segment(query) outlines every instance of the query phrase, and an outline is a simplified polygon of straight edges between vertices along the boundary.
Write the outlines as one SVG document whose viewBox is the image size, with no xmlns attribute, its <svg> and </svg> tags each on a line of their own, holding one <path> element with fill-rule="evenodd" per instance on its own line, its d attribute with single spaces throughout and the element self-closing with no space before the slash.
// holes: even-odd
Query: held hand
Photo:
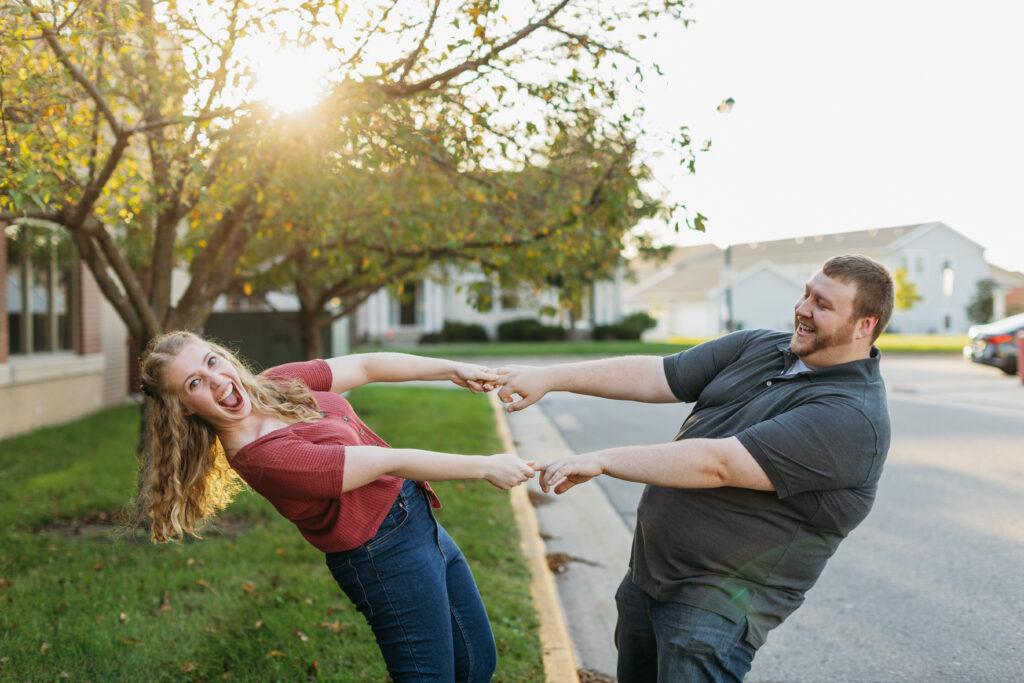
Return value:
<svg viewBox="0 0 1024 683">
<path fill-rule="evenodd" d="M 515 412 L 523 409 L 534 403 L 544 396 L 550 389 L 548 382 L 549 371 L 545 368 L 530 366 L 512 365 L 496 369 L 496 372 L 500 378 L 499 383 L 503 385 L 497 394 L 502 403 L 508 404 L 506 408 L 508 412 Z M 515 400 L 514 395 L 519 395 L 519 399 Z"/>
<path fill-rule="evenodd" d="M 557 494 L 561 494 L 578 484 L 584 483 L 596 476 L 603 474 L 603 466 L 598 458 L 585 454 L 561 460 L 535 465 L 535 469 L 542 472 L 540 483 L 541 489 L 546 493 L 552 490 Z"/>
<path fill-rule="evenodd" d="M 451 381 L 458 386 L 469 389 L 474 393 L 490 392 L 500 382 L 500 376 L 496 372 L 487 367 L 466 363 L 457 362 L 451 377 Z"/>
<path fill-rule="evenodd" d="M 512 454 L 504 453 L 485 457 L 485 479 L 494 486 L 506 490 L 518 485 L 533 477 L 534 469 L 531 462 L 524 461 Z"/>
</svg>

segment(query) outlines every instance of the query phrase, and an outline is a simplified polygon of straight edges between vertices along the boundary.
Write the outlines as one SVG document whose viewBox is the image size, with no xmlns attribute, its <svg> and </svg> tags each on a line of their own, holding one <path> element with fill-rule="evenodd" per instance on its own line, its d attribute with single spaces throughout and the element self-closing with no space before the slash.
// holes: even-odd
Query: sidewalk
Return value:
<svg viewBox="0 0 1024 683">
<path fill-rule="evenodd" d="M 613 638 L 616 619 L 615 592 L 627 568 L 632 535 L 599 486 L 579 486 L 570 495 L 558 496 L 542 493 L 535 478 L 529 482 L 529 496 L 534 505 L 542 537 L 545 541 L 549 567 L 555 568 L 557 588 L 581 669 L 614 678 L 616 666 L 616 652 Z M 521 456 L 558 457 L 574 453 L 539 405 L 506 417 L 517 449 Z"/>
</svg>

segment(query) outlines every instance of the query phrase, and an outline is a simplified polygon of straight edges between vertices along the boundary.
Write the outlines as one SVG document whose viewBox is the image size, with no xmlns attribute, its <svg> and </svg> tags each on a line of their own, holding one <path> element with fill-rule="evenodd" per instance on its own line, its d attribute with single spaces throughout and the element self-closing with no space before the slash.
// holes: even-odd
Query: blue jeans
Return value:
<svg viewBox="0 0 1024 683">
<path fill-rule="evenodd" d="M 623 683 L 666 683 L 671 682 L 704 683 L 738 682 L 743 680 L 751 666 L 755 651 L 744 639 L 746 628 L 745 620 L 737 624 L 717 613 L 680 603 L 656 601 L 636 586 L 627 573 L 615 596 L 618 610 L 618 619 L 615 631 L 615 641 L 618 651 L 618 682 Z"/>
<path fill-rule="evenodd" d="M 405 481 L 399 496 L 373 539 L 356 549 L 326 554 L 326 562 L 337 583 L 366 619 L 374 633 L 392 679 L 397 683 L 408 681 L 489 681 L 494 673 L 497 658 L 494 639 L 483 603 L 467 562 L 455 542 L 434 519 L 424 492 L 413 481 Z"/>
</svg>

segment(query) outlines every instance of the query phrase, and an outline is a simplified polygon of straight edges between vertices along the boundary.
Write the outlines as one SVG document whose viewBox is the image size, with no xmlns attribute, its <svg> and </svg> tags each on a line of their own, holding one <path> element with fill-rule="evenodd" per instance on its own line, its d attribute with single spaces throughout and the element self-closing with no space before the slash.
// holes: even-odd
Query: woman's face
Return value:
<svg viewBox="0 0 1024 683">
<path fill-rule="evenodd" d="M 239 380 L 238 374 L 233 364 L 204 343 L 196 341 L 186 345 L 168 366 L 165 376 L 166 389 L 174 393 L 180 400 L 187 414 L 195 414 L 207 420 L 215 429 L 243 420 L 251 414 L 252 408 L 250 400 Z"/>
</svg>

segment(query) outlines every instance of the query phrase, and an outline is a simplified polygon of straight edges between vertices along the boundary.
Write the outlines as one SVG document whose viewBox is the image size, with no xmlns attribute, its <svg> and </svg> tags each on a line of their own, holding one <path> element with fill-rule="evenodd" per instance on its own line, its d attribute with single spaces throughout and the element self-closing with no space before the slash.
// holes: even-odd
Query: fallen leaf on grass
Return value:
<svg viewBox="0 0 1024 683">
<path fill-rule="evenodd" d="M 319 670 L 319 664 L 317 660 L 313 660 L 308 667 L 306 672 L 309 677 L 317 677 Z"/>
<path fill-rule="evenodd" d="M 319 624 L 320 627 L 328 630 L 334 633 L 339 633 L 343 631 L 347 628 L 347 625 L 343 623 L 339 620 L 329 621 L 331 622 L 325 620 Z"/>
<path fill-rule="evenodd" d="M 210 584 L 206 579 L 200 578 L 195 580 L 195 584 L 203 588 L 210 589 Z"/>
<path fill-rule="evenodd" d="M 159 611 L 164 613 L 172 611 L 172 607 L 170 603 L 169 595 L 169 591 L 164 591 L 161 598 L 161 602 L 159 606 Z"/>
<path fill-rule="evenodd" d="M 260 629 L 263 625 L 264 624 L 263 620 L 259 620 L 254 623 L 253 627 L 254 631 Z"/>
<path fill-rule="evenodd" d="M 134 637 L 125 637 L 121 639 L 125 645 L 134 646 L 140 645 L 142 643 L 141 639 Z"/>
<path fill-rule="evenodd" d="M 97 563 L 94 563 L 93 568 L 95 571 L 101 571 L 104 567 L 103 563 L 99 562 L 95 562 Z"/>
<path fill-rule="evenodd" d="M 270 658 L 271 657 L 281 657 L 285 656 L 283 652 L 278 650 L 271 650 L 271 651 L 267 653 L 266 657 Z"/>
<path fill-rule="evenodd" d="M 180 668 L 183 673 L 190 673 L 196 670 L 197 666 L 196 662 L 189 661 L 185 661 L 187 662 L 182 663 Z"/>
<path fill-rule="evenodd" d="M 0 577 L 0 589 L 8 588 L 11 584 L 11 582 L 8 578 Z"/>
<path fill-rule="evenodd" d="M 241 587 L 246 594 L 251 595 L 255 594 L 257 590 L 256 584 L 250 581 L 246 581 L 241 584 Z"/>
<path fill-rule="evenodd" d="M 305 633 L 300 630 L 296 630 L 292 633 L 297 637 L 303 642 L 308 642 L 309 638 Z"/>
<path fill-rule="evenodd" d="M 346 606 L 342 605 L 332 605 L 327 608 L 327 614 L 330 615 L 337 612 L 342 612 L 347 610 Z"/>
<path fill-rule="evenodd" d="M 283 548 L 279 547 L 276 547 L 274 551 L 276 556 L 284 556 L 285 552 Z"/>
<path fill-rule="evenodd" d="M 128 615 L 124 612 L 119 613 L 119 621 L 122 625 L 123 624 L 127 623 L 129 619 Z"/>
<path fill-rule="evenodd" d="M 45 655 L 48 650 L 50 649 L 50 645 L 46 642 L 42 642 L 39 651 L 41 655 Z"/>
</svg>

